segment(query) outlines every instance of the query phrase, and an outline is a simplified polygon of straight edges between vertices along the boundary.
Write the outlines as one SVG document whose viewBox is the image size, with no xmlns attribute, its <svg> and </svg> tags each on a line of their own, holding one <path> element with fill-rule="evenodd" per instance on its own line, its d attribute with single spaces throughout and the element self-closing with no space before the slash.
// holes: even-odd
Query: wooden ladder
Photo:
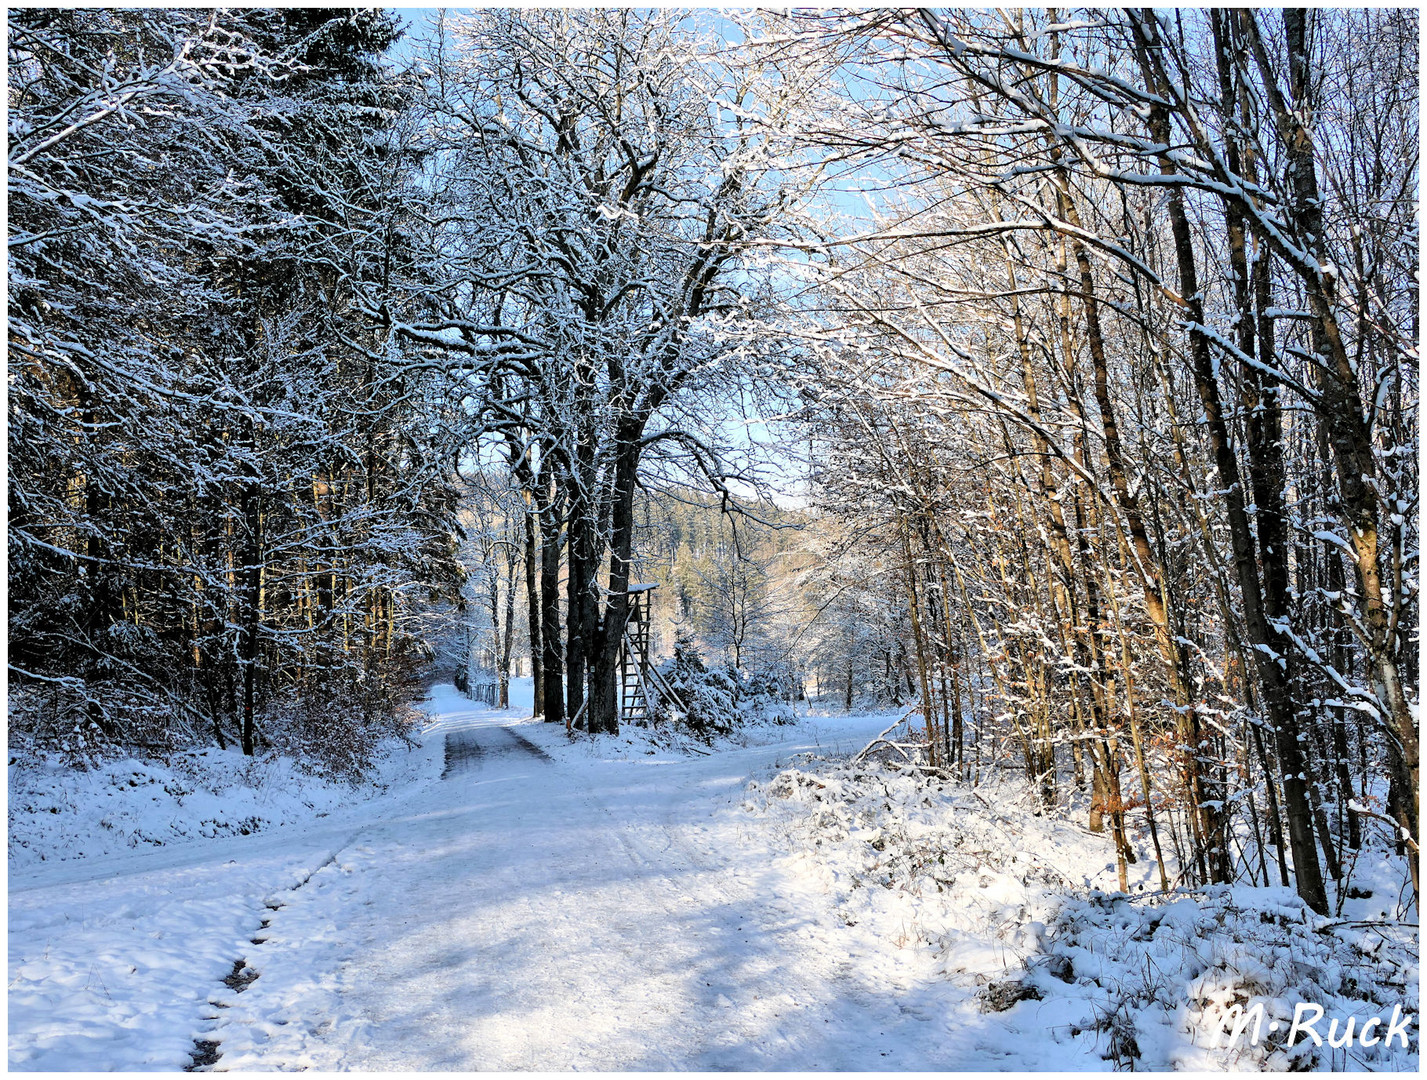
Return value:
<svg viewBox="0 0 1427 1080">
<path fill-rule="evenodd" d="M 626 662 L 622 666 L 621 722 L 646 721 L 649 716 L 649 705 L 647 693 L 637 663 Z"/>
<path fill-rule="evenodd" d="M 640 594 L 635 597 L 629 613 L 632 618 L 625 623 L 621 656 L 621 722 L 648 721 L 651 713 L 649 695 L 646 682 L 650 633 L 649 616 L 646 595 Z"/>
</svg>

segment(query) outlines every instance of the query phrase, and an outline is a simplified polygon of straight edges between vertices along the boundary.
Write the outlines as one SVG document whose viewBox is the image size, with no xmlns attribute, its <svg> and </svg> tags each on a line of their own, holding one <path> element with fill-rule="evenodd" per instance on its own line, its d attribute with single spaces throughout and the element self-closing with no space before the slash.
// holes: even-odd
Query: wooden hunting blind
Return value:
<svg viewBox="0 0 1427 1080">
<path fill-rule="evenodd" d="M 621 722 L 639 721 L 647 723 L 650 713 L 649 673 L 650 669 L 650 596 L 657 584 L 631 584 L 628 589 L 628 613 L 620 656 L 621 678 Z"/>
</svg>

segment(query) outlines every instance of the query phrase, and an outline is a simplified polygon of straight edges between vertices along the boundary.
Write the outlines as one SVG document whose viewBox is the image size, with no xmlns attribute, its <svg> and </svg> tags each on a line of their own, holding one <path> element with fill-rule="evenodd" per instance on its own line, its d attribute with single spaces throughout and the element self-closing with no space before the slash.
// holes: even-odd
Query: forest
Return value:
<svg viewBox="0 0 1427 1080">
<path fill-rule="evenodd" d="M 373 9 L 18 9 L 9 13 L 9 746 L 62 755 L 76 768 L 134 747 L 158 752 L 201 744 L 303 750 L 359 773 L 432 681 L 534 679 L 534 714 L 596 738 L 619 731 L 632 584 L 653 584 L 653 643 L 660 663 L 684 651 L 734 685 L 804 709 L 895 708 L 913 724 L 922 774 L 971 785 L 1009 770 L 1049 813 L 1082 796 L 1090 830 L 1112 837 L 1122 889 L 1129 865 L 1153 861 L 1161 888 L 1238 882 L 1290 886 L 1317 913 L 1340 910 L 1365 847 L 1395 850 L 1418 888 L 1418 13 L 1409 9 L 892 10 L 803 13 L 505 9 L 420 20 Z"/>
</svg>

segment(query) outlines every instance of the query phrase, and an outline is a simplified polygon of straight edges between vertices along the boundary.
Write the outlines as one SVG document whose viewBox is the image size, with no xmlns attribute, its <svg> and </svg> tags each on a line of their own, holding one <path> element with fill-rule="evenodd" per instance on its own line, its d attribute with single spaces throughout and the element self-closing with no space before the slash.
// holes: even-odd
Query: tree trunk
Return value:
<svg viewBox="0 0 1427 1080">
<path fill-rule="evenodd" d="M 259 491 L 255 484 L 245 486 L 241 499 L 241 507 L 247 539 L 243 551 L 242 590 L 244 617 L 242 647 L 243 677 L 241 739 L 243 753 L 248 756 L 255 755 L 255 702 L 257 665 L 261 616 L 262 568 L 262 520 Z"/>
<path fill-rule="evenodd" d="M 585 599 L 592 587 L 593 569 L 587 562 L 591 529 L 590 510 L 581 494 L 573 489 L 570 494 L 567 530 L 566 635 L 565 668 L 566 714 L 576 726 L 584 727 L 589 719 L 585 716 L 586 656 Z"/>
<path fill-rule="evenodd" d="M 544 717 L 547 722 L 562 723 L 565 719 L 562 677 L 563 663 L 561 652 L 559 589 L 562 512 L 558 489 L 552 482 L 545 493 L 548 500 L 541 509 L 541 536 L 542 548 L 540 602 L 541 606 L 542 682 L 544 690 Z"/>
<path fill-rule="evenodd" d="M 506 546 L 507 567 L 505 587 L 504 624 L 500 650 L 499 677 L 499 708 L 506 709 L 510 708 L 509 691 L 514 634 L 517 558 L 513 546 Z"/>
<path fill-rule="evenodd" d="M 543 716 L 545 708 L 544 701 L 544 692 L 540 596 L 537 583 L 538 569 L 538 558 L 537 515 L 531 506 L 531 493 L 527 490 L 525 494 L 526 511 L 523 515 L 524 535 L 523 561 L 524 567 L 524 580 L 527 603 L 527 622 L 533 686 L 532 716 Z"/>
<path fill-rule="evenodd" d="M 1203 299 L 1199 289 L 1191 229 L 1180 188 L 1171 186 L 1166 194 L 1181 295 L 1184 299 L 1191 347 L 1192 370 L 1205 418 L 1227 516 L 1244 611 L 1245 630 L 1268 717 L 1275 731 L 1283 778 L 1284 800 L 1299 895 L 1318 913 L 1327 913 L 1328 905 L 1315 845 L 1306 782 L 1306 766 L 1298 742 L 1298 728 L 1285 669 L 1289 653 L 1285 637 L 1268 620 L 1244 498 L 1244 488 L 1219 395 L 1209 338 L 1204 329 Z M 1141 32 L 1140 62 L 1148 86 L 1161 88 L 1148 55 L 1159 43 L 1152 19 L 1135 23 Z M 1167 146 L 1170 135 L 1169 119 L 1160 105 L 1151 107 L 1150 126 L 1159 142 Z M 1159 166 L 1167 176 L 1177 171 L 1167 154 L 1160 155 Z"/>
<path fill-rule="evenodd" d="M 591 716 L 596 725 L 591 730 L 617 734 L 619 719 L 617 686 L 620 649 L 629 613 L 629 589 L 634 531 L 634 502 L 643 424 L 632 418 L 617 430 L 612 501 L 609 555 L 608 598 L 604 609 L 602 646 L 596 654 L 591 679 Z"/>
<path fill-rule="evenodd" d="M 928 763 L 934 767 L 938 764 L 934 734 L 935 724 L 935 707 L 931 695 L 927 671 L 927 662 L 914 564 L 909 539 L 909 524 L 903 515 L 900 524 L 905 564 L 905 570 L 910 601 L 910 610 L 916 651 L 922 706 L 928 744 Z"/>
<path fill-rule="evenodd" d="M 1419 834 L 1418 728 L 1398 671 L 1395 622 L 1388 609 L 1379 567 L 1379 507 L 1373 481 L 1377 474 L 1371 429 L 1363 414 L 1357 374 L 1350 361 L 1335 314 L 1336 277 L 1321 269 L 1306 284 L 1312 312 L 1314 350 L 1325 362 L 1314 367 L 1322 400 L 1319 417 L 1327 429 L 1336 464 L 1339 492 L 1368 629 L 1367 653 L 1375 692 L 1386 711 L 1390 767 L 1396 776 L 1402 798 L 1397 802 L 1399 824 L 1414 840 Z M 1313 104 L 1309 88 L 1314 84 L 1305 10 L 1285 8 L 1283 17 L 1289 56 L 1289 81 L 1294 107 L 1280 111 L 1280 126 L 1285 134 L 1293 184 L 1293 213 L 1319 267 L 1329 264 L 1310 124 Z M 1414 844 L 1407 846 L 1414 893 L 1418 894 L 1418 859 Z"/>
</svg>

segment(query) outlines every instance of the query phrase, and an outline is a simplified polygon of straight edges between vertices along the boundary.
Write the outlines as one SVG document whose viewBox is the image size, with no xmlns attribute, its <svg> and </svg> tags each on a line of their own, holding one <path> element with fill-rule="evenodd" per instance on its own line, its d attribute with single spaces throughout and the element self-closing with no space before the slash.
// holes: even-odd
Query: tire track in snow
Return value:
<svg viewBox="0 0 1427 1080">
<path fill-rule="evenodd" d="M 185 1072 L 213 1071 L 222 1057 L 220 1020 L 223 1014 L 219 1013 L 211 1017 L 216 1026 L 206 1035 L 195 1038 L 190 1063 L 183 1068 Z M 261 976 L 261 969 L 252 966 L 245 955 L 234 961 L 231 972 L 221 980 L 223 985 L 240 995 Z M 308 885 L 317 874 L 336 863 L 341 851 L 352 845 L 360 834 L 360 829 L 330 853 L 326 859 L 285 891 L 291 894 Z M 270 927 L 273 915 L 287 905 L 287 901 L 268 898 L 263 902 L 267 912 L 249 943 L 259 947 L 268 939 L 260 935 Z M 209 1004 L 220 1010 L 228 1008 L 228 1003 L 209 1000 Z"/>
<path fill-rule="evenodd" d="M 681 1069 L 748 1071 L 798 1060 L 807 1053 L 785 1018 L 810 1007 L 824 1013 L 829 1010 L 828 987 L 839 986 L 833 996 L 851 1000 L 856 993 L 843 961 L 836 970 L 821 963 L 810 973 L 799 966 L 807 958 L 785 956 L 788 926 L 803 915 L 773 900 L 767 890 L 772 881 L 763 866 L 744 867 L 684 813 L 687 804 L 681 799 L 657 799 L 645 820 L 626 820 L 592 788 L 577 794 L 594 816 L 609 819 L 604 835 L 633 867 L 644 923 L 669 932 L 665 951 L 673 955 L 688 943 L 706 941 L 711 929 L 723 946 L 711 954 L 688 953 L 678 969 L 683 987 L 701 1020 L 683 1032 L 688 1041 L 678 1056 L 663 1063 Z M 742 792 L 741 783 L 710 805 L 731 802 Z M 758 1056 L 734 1055 L 736 1047 L 759 1046 Z"/>
<path fill-rule="evenodd" d="M 827 1047 L 816 1026 L 793 1018 L 806 1013 L 820 1018 L 831 1030 L 875 1026 L 884 1046 L 896 1046 L 896 1038 L 887 1038 L 899 1020 L 933 1021 L 924 1003 L 907 1004 L 899 999 L 910 987 L 905 975 L 885 968 L 870 978 L 844 950 L 865 948 L 865 943 L 842 933 L 842 927 L 820 922 L 795 894 L 784 896 L 787 881 L 771 847 L 764 851 L 753 835 L 754 823 L 741 821 L 737 805 L 745 791 L 740 785 L 713 799 L 720 819 L 710 830 L 684 812 L 684 803 L 666 800 L 646 820 L 653 830 L 622 821 L 591 791 L 585 801 L 612 817 L 611 832 L 631 864 L 649 874 L 641 888 L 646 911 L 660 911 L 670 926 L 698 927 L 701 913 L 723 908 L 724 918 L 702 928 L 719 934 L 722 948 L 690 967 L 704 984 L 699 1005 L 704 1020 L 678 1068 L 750 1071 L 802 1063 L 821 1069 L 851 1067 L 835 1037 Z M 775 772 L 784 765 L 777 759 L 770 767 Z"/>
<path fill-rule="evenodd" d="M 668 761 L 646 774 L 640 761 L 608 765 L 541 748 L 513 726 L 463 710 L 452 719 L 470 726 L 440 733 L 451 783 L 431 786 L 410 817 L 377 824 L 363 835 L 371 848 L 342 872 L 380 871 L 364 881 L 321 878 L 303 906 L 277 922 L 263 982 L 224 1019 L 229 1045 L 218 1071 L 237 1068 L 399 1068 L 420 1061 L 433 1068 L 775 1068 L 812 1062 L 826 1069 L 879 1060 L 864 1044 L 904 1018 L 902 986 L 849 962 L 847 935 L 817 925 L 821 904 L 801 888 L 784 897 L 772 846 L 737 812 L 748 770 L 773 754 L 761 747 L 686 762 Z M 865 1037 L 843 1033 L 877 1024 Z M 556 755 L 548 769 L 532 763 Z"/>
<path fill-rule="evenodd" d="M 514 740 L 516 745 L 538 759 L 549 762 L 554 761 L 549 754 L 526 737 L 513 728 L 504 726 L 499 729 Z"/>
<path fill-rule="evenodd" d="M 486 752 L 476 737 L 476 732 L 470 729 L 448 732 L 445 737 L 444 746 L 444 767 L 440 777 L 444 780 L 459 772 L 463 772 L 476 768 Z"/>
<path fill-rule="evenodd" d="M 542 761 L 549 762 L 553 760 L 544 750 L 523 735 L 509 727 L 503 725 L 481 728 L 472 728 L 448 732 L 445 737 L 445 764 L 441 775 L 443 779 L 478 768 L 484 758 L 523 753 Z M 481 740 L 481 733 L 500 731 L 506 740 L 506 746 L 494 748 Z"/>
</svg>

